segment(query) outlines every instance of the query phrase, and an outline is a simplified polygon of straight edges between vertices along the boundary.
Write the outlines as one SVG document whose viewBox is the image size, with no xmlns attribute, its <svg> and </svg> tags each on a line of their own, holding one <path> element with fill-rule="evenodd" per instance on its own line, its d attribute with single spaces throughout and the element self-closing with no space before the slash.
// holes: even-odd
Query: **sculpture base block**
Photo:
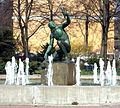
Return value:
<svg viewBox="0 0 120 108">
<path fill-rule="evenodd" d="M 73 63 L 60 62 L 56 62 L 54 63 L 53 64 L 53 84 L 56 85 L 74 85 L 75 83 L 75 64 Z"/>
<path fill-rule="evenodd" d="M 75 85 L 75 64 L 70 62 L 71 63 L 61 62 L 54 62 L 53 65 L 53 84 L 56 85 Z M 45 72 L 41 74 L 41 84 L 46 85 L 47 85 L 47 71 L 45 71 Z"/>
</svg>

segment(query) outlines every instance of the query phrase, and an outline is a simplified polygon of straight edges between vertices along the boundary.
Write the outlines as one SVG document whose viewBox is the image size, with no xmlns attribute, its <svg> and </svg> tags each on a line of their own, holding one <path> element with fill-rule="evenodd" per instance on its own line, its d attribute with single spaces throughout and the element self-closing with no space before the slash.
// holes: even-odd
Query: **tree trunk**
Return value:
<svg viewBox="0 0 120 108">
<path fill-rule="evenodd" d="M 105 26 L 103 24 L 102 29 L 102 38 L 101 51 L 101 56 L 103 57 L 105 64 L 104 66 L 106 67 L 104 68 L 106 71 L 107 63 L 107 43 L 108 35 L 106 31 L 105 30 Z"/>
<path fill-rule="evenodd" d="M 26 24 L 25 31 L 25 57 L 28 58 L 28 51 L 29 53 L 28 46 L 28 26 Z"/>
<path fill-rule="evenodd" d="M 119 62 L 120 54 L 120 1 L 119 0 L 115 0 L 115 9 L 116 9 L 114 21 L 114 46 L 115 50 L 114 48 L 115 52 L 115 60 L 116 58 Z"/>
<path fill-rule="evenodd" d="M 25 18 L 25 22 L 24 27 L 25 25 L 25 32 L 24 30 L 25 34 L 25 57 L 28 58 L 28 22 L 29 16 L 28 15 L 29 9 L 28 0 L 26 0 L 26 5 Z"/>
<path fill-rule="evenodd" d="M 105 64 L 104 67 L 105 65 L 104 69 L 106 70 L 107 66 L 107 45 L 108 35 L 109 23 L 110 19 L 109 10 L 109 0 L 103 0 L 103 17 L 102 30 L 102 39 L 101 52 L 102 56 L 104 59 Z"/>
<path fill-rule="evenodd" d="M 86 31 L 85 36 L 85 45 L 87 49 L 88 47 L 88 27 L 89 21 L 89 17 L 90 16 L 86 15 L 86 19 L 85 26 L 85 33 Z"/>
</svg>

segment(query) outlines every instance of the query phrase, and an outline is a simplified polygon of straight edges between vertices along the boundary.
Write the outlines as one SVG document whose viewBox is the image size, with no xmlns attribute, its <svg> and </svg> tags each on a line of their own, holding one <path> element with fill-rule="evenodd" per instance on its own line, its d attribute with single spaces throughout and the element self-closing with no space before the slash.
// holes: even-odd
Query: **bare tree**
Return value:
<svg viewBox="0 0 120 108">
<path fill-rule="evenodd" d="M 29 47 L 28 42 L 31 37 L 35 34 L 40 27 L 44 25 L 47 20 L 45 19 L 47 19 L 46 8 L 44 12 L 43 11 L 41 8 L 46 5 L 45 3 L 41 4 L 38 2 L 37 4 L 37 1 L 31 0 L 17 0 L 17 2 L 14 2 L 14 11 L 15 19 L 16 17 L 18 21 L 18 25 L 20 30 L 20 34 L 22 42 L 23 47 L 23 51 L 25 55 L 25 57 L 28 57 Z M 36 21 L 37 23 L 37 24 L 35 28 L 31 27 L 30 26 L 31 23 L 35 24 Z M 29 32 L 29 29 L 32 28 L 32 32 Z M 37 19 L 39 20 L 34 20 Z"/>
<path fill-rule="evenodd" d="M 91 1 L 87 0 L 83 1 L 84 0 L 80 0 L 79 2 L 81 5 L 82 3 L 84 7 L 85 7 L 87 8 L 83 8 L 86 10 L 81 10 L 81 14 L 82 12 L 83 14 L 86 18 L 85 18 L 87 22 L 87 17 L 85 16 L 89 16 L 89 21 L 91 21 L 91 20 L 99 23 L 100 25 L 101 23 L 102 33 L 101 48 L 101 55 L 104 59 L 105 63 L 105 67 L 106 69 L 107 61 L 107 44 L 108 38 L 109 26 L 112 19 L 114 15 L 114 9 L 113 5 L 114 1 L 108 0 L 89 0 Z M 87 35 L 88 31 L 87 33 L 86 31 L 86 37 Z"/>
<path fill-rule="evenodd" d="M 115 5 L 114 3 L 115 8 L 115 12 L 114 21 L 114 35 L 115 33 L 114 40 L 115 54 L 116 59 L 119 60 L 120 56 L 120 1 L 119 0 L 115 0 Z"/>
</svg>

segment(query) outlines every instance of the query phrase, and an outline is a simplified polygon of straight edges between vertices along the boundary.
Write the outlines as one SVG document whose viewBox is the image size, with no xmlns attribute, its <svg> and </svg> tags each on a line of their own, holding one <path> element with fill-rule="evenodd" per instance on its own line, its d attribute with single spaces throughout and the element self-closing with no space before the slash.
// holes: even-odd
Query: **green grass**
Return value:
<svg viewBox="0 0 120 108">
<path fill-rule="evenodd" d="M 81 75 L 93 75 L 93 71 L 91 71 L 81 70 Z"/>
</svg>

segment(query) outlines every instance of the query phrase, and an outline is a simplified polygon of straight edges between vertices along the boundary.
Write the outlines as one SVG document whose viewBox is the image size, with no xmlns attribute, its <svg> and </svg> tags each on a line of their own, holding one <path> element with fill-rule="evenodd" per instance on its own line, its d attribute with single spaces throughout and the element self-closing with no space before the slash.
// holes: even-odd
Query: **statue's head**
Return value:
<svg viewBox="0 0 120 108">
<path fill-rule="evenodd" d="M 50 21 L 48 25 L 49 28 L 52 29 L 56 27 L 56 23 L 55 25 L 54 21 Z"/>
</svg>

